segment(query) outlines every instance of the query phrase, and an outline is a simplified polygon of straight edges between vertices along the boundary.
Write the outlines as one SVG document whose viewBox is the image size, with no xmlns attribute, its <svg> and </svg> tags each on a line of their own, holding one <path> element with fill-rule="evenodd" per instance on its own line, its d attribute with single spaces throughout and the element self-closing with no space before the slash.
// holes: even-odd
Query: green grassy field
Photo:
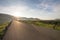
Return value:
<svg viewBox="0 0 60 40">
<path fill-rule="evenodd" d="M 23 22 L 36 25 L 40 27 L 43 27 L 53 29 L 53 25 L 54 27 L 55 25 L 55 29 L 53 30 L 60 30 L 60 25 L 56 25 L 56 27 L 55 24 L 47 23 L 42 22 L 38 21 L 21 21 Z"/>
<path fill-rule="evenodd" d="M 42 27 L 49 28 L 53 29 L 54 24 L 49 24 L 41 22 L 35 22 L 32 24 Z M 58 30 L 60 30 L 60 25 L 58 26 L 57 24 L 55 29 Z M 32 22 L 31 21 L 31 23 L 32 23 Z"/>
<path fill-rule="evenodd" d="M 8 26 L 9 22 L 4 22 L 6 23 L 0 24 L 0 37 L 2 37 L 4 33 L 5 28 Z"/>
</svg>

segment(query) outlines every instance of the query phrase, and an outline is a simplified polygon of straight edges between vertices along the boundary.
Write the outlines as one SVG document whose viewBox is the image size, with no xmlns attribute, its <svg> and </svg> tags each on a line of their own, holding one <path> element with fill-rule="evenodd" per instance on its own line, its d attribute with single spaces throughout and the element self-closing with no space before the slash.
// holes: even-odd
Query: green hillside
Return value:
<svg viewBox="0 0 60 40">
<path fill-rule="evenodd" d="M 12 16 L 10 15 L 0 13 L 0 38 L 4 35 L 6 28 L 12 20 Z"/>
</svg>

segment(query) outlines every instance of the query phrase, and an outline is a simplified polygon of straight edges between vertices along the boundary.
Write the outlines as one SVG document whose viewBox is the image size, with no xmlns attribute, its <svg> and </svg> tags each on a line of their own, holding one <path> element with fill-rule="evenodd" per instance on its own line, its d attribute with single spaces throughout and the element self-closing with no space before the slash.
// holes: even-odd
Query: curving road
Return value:
<svg viewBox="0 0 60 40">
<path fill-rule="evenodd" d="M 13 21 L 11 25 L 8 29 L 4 37 L 3 37 L 3 40 L 60 40 L 60 32 L 51 32 L 52 30 L 51 31 L 47 31 L 47 30 L 50 30 L 48 29 L 46 30 L 46 29 L 43 28 L 36 28 L 35 26 L 29 24 L 25 24 L 26 23 L 18 22 L 18 21 Z M 54 33 L 53 36 L 52 33 Z M 50 33 L 49 32 L 50 32 Z"/>
</svg>

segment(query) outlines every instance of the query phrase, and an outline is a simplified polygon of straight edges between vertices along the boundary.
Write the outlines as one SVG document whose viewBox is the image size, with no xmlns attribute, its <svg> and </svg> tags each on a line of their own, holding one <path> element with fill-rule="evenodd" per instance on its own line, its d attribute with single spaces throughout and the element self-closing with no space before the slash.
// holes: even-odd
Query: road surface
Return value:
<svg viewBox="0 0 60 40">
<path fill-rule="evenodd" d="M 45 29 L 40 29 L 39 31 L 38 28 L 35 27 L 29 24 L 25 24 L 26 23 L 18 22 L 18 21 L 13 21 L 11 25 L 8 29 L 4 37 L 3 37 L 3 40 L 60 40 L 60 35 L 59 35 L 59 32 L 58 32 L 52 35 L 52 32 L 48 33 L 49 31 L 48 32 Z M 42 31 L 42 30 L 44 30 Z M 48 34 L 50 34 L 48 35 Z M 49 29 L 48 29 L 49 30 Z M 41 32 L 40 32 L 41 31 Z M 48 33 L 48 34 L 47 33 Z M 57 33 L 58 33 L 58 34 Z M 56 34 L 56 35 L 55 35 Z"/>
</svg>

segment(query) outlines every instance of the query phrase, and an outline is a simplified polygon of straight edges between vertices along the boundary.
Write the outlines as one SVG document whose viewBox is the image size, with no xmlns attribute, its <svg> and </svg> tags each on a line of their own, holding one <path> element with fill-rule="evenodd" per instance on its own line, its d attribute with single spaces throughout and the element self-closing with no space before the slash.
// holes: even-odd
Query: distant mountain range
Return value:
<svg viewBox="0 0 60 40">
<path fill-rule="evenodd" d="M 32 21 L 46 21 L 44 22 L 53 21 L 60 21 L 60 19 L 50 20 L 42 20 L 38 18 L 30 18 L 24 17 L 20 17 L 17 19 L 17 18 L 7 14 L 4 14 L 0 13 L 0 23 L 2 23 L 13 20 L 22 20 L 29 21 L 29 20 Z"/>
<path fill-rule="evenodd" d="M 20 17 L 19 20 L 26 20 L 37 21 L 60 21 L 60 19 L 48 20 L 42 20 L 38 18 L 32 18 Z"/>
<path fill-rule="evenodd" d="M 29 21 L 27 20 L 36 21 L 41 20 L 37 18 L 32 18 L 20 17 L 19 20 L 25 20 Z"/>
</svg>

